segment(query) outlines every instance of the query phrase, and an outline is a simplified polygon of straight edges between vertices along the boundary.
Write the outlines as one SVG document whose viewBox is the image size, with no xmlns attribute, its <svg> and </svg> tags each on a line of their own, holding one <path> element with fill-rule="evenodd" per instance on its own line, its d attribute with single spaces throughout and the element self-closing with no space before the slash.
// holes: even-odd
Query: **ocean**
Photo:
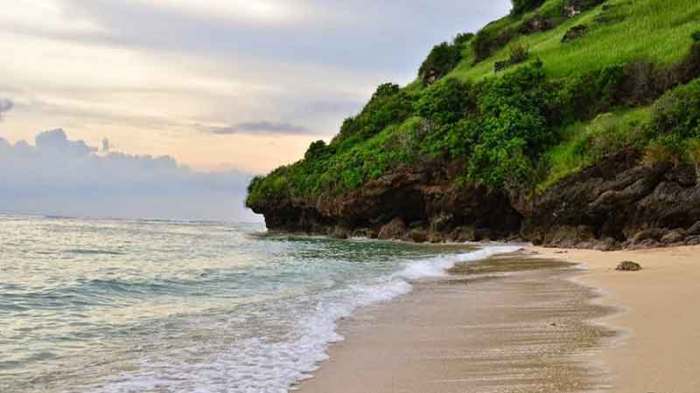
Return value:
<svg viewBox="0 0 700 393">
<path fill-rule="evenodd" d="M 90 393 L 175 392 L 286 393 L 317 368 L 325 358 L 328 345 L 343 339 L 336 331 L 338 321 L 364 306 L 393 299 L 411 291 L 412 281 L 445 275 L 445 270 L 458 262 L 474 260 L 517 249 L 507 245 L 423 245 L 365 240 L 344 240 L 267 234 L 263 225 L 220 222 L 138 220 L 98 220 L 51 217 L 0 215 L 0 392 Z"/>
</svg>

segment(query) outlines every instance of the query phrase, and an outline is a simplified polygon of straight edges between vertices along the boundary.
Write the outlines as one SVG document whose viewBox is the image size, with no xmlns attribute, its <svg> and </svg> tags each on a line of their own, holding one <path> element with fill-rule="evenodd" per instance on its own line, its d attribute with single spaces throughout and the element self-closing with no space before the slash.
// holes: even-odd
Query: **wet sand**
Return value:
<svg viewBox="0 0 700 393">
<path fill-rule="evenodd" d="M 600 356 L 610 370 L 614 387 L 611 391 L 619 393 L 699 393 L 700 387 L 700 246 L 661 249 L 602 252 L 586 250 L 564 250 L 532 248 L 541 257 L 563 260 L 584 264 L 588 271 L 577 279 L 586 284 L 601 288 L 606 295 L 599 300 L 604 304 L 621 305 L 625 311 L 606 318 L 605 323 L 625 331 L 622 341 L 613 346 L 606 347 Z M 613 270 L 617 264 L 627 260 L 641 263 L 643 270 L 636 272 L 620 272 Z"/>
<path fill-rule="evenodd" d="M 609 385 L 610 377 L 599 360 L 601 349 L 614 334 L 612 330 L 592 322 L 611 313 L 612 308 L 594 304 L 598 292 L 571 280 L 581 274 L 575 267 L 560 262 L 527 260 L 520 256 L 513 259 L 500 258 L 466 268 L 456 269 L 451 277 L 443 280 L 418 283 L 412 293 L 395 301 L 368 308 L 340 323 L 340 331 L 347 339 L 330 347 L 330 357 L 312 377 L 299 385 L 301 393 L 452 393 L 479 392 L 510 393 L 602 391 Z"/>
</svg>

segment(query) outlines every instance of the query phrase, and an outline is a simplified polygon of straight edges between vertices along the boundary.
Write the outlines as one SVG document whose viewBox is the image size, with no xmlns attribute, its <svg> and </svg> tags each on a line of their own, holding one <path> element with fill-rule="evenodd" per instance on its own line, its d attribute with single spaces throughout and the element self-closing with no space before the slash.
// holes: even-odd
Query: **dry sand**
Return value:
<svg viewBox="0 0 700 393">
<path fill-rule="evenodd" d="M 601 252 L 585 250 L 561 250 L 533 248 L 540 256 L 585 264 L 588 271 L 579 278 L 583 283 L 603 289 L 605 295 L 601 300 L 605 304 L 622 306 L 625 310 L 606 319 L 605 323 L 628 331 L 621 341 L 603 351 L 602 358 L 611 372 L 615 393 L 700 393 L 700 247 L 680 247 L 674 248 L 612 252 Z M 619 262 L 628 260 L 640 263 L 644 269 L 638 272 L 618 272 L 613 269 Z"/>
<path fill-rule="evenodd" d="M 520 392 L 525 393 L 594 391 L 607 385 L 608 377 L 596 363 L 597 351 L 605 337 L 613 334 L 608 330 L 586 322 L 608 314 L 611 309 L 591 304 L 596 292 L 570 280 L 577 273 L 570 265 L 549 261 L 534 263 L 543 269 L 508 274 L 504 277 L 488 278 L 483 275 L 503 274 L 504 266 L 514 262 L 501 260 L 494 264 L 486 264 L 474 275 L 453 276 L 451 280 L 418 283 L 412 293 L 393 302 L 369 308 L 341 324 L 341 332 L 347 339 L 331 347 L 329 360 L 308 380 L 300 385 L 302 393 L 410 393 Z M 533 264 L 519 256 L 518 263 Z"/>
</svg>

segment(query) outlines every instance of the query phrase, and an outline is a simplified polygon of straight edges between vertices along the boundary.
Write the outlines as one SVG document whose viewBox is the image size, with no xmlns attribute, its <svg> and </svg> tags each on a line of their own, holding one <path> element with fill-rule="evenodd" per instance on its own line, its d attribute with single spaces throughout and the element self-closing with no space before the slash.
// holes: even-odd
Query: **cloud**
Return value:
<svg viewBox="0 0 700 393">
<path fill-rule="evenodd" d="M 3 122 L 3 135 L 13 141 L 34 137 L 28 132 L 60 124 L 95 145 L 94 129 L 107 134 L 122 150 L 177 155 L 178 160 L 203 168 L 217 168 L 224 164 L 263 172 L 301 157 L 312 138 L 329 137 L 337 131 L 343 119 L 356 113 L 381 82 L 408 83 L 414 79 L 419 65 L 433 45 L 463 31 L 475 31 L 489 21 L 508 12 L 510 0 L 483 1 L 423 0 L 380 1 L 362 0 L 333 1 L 323 0 L 176 0 L 160 1 L 138 0 L 19 0 L 8 3 L 0 15 L 0 51 L 13 61 L 3 62 L 0 95 L 12 97 L 18 107 Z M 236 123 L 262 120 L 288 121 L 292 127 L 249 128 Z M 232 135 L 217 140 L 217 146 L 206 146 L 212 134 Z M 278 144 L 267 143 L 271 136 L 286 138 Z"/>
<path fill-rule="evenodd" d="M 156 157 L 109 151 L 109 143 L 106 139 L 101 153 L 81 140 L 70 140 L 62 129 L 41 132 L 36 136 L 34 146 L 22 141 L 13 145 L 0 137 L 0 206 L 0 211 L 98 217 L 239 220 L 255 219 L 253 215 L 243 207 L 243 202 L 250 175 L 239 171 L 207 172 L 197 172 L 179 164 L 169 156 Z"/>
<path fill-rule="evenodd" d="M 0 98 L 0 120 L 2 120 L 4 113 L 8 112 L 9 111 L 13 108 L 14 104 L 11 100 L 3 98 Z"/>
<path fill-rule="evenodd" d="M 313 132 L 304 127 L 284 122 L 277 122 L 262 121 L 258 122 L 245 122 L 230 126 L 218 127 L 207 127 L 207 132 L 218 135 L 251 134 L 282 134 L 286 135 L 309 134 L 313 134 Z"/>
</svg>

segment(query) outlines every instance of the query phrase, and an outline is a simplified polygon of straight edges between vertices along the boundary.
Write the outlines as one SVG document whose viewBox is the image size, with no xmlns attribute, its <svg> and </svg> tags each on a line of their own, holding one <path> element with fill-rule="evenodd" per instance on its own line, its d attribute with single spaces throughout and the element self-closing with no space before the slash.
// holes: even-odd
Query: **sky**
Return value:
<svg viewBox="0 0 700 393">
<path fill-rule="evenodd" d="M 464 31 L 475 31 L 489 21 L 508 13 L 510 1 L 377 0 L 15 0 L 6 2 L 0 15 L 0 148 L 0 211 L 77 215 L 211 219 L 252 218 L 241 206 L 248 178 L 300 159 L 311 141 L 331 139 L 344 119 L 359 111 L 377 85 L 388 81 L 404 84 L 414 80 L 419 65 L 433 45 Z M 181 206 L 199 203 L 208 207 L 186 209 Z M 174 204 L 152 202 L 166 196 Z"/>
</svg>

